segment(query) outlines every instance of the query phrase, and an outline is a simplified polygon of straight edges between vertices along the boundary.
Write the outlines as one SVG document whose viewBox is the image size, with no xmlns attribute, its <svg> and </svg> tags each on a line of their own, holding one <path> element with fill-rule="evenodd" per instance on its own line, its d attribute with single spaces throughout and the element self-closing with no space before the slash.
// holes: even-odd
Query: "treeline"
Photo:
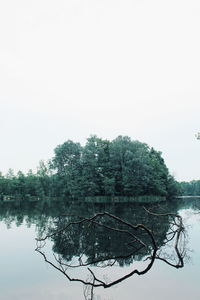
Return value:
<svg viewBox="0 0 200 300">
<path fill-rule="evenodd" d="M 57 185 L 60 183 L 55 179 L 56 175 L 53 175 L 49 167 L 49 163 L 45 163 L 44 161 L 41 161 L 38 168 L 36 174 L 31 170 L 26 174 L 20 171 L 15 175 L 12 169 L 9 169 L 8 173 L 4 177 L 0 172 L 0 196 L 1 198 L 6 195 L 22 198 L 23 199 L 29 196 L 42 197 L 48 196 L 47 197 L 57 196 L 59 189 Z"/>
<path fill-rule="evenodd" d="M 186 182 L 181 182 L 179 183 L 180 191 L 180 195 L 185 196 L 200 196 L 200 180 L 192 180 L 194 181 Z"/>
<path fill-rule="evenodd" d="M 83 146 L 70 140 L 56 147 L 54 151 L 54 157 L 47 163 L 41 161 L 36 173 L 34 173 L 30 170 L 26 175 L 19 171 L 16 176 L 11 170 L 4 176 L 0 174 L 0 195 L 20 195 L 24 197 L 28 195 L 34 196 L 65 197 L 76 199 L 80 197 L 97 196 L 129 196 L 152 195 L 170 197 L 176 195 L 178 190 L 177 184 L 172 176 L 170 175 L 160 152 L 139 141 L 134 141 L 126 136 L 120 136 L 111 141 L 101 139 L 96 136 L 92 136 L 87 139 L 85 146 Z"/>
</svg>

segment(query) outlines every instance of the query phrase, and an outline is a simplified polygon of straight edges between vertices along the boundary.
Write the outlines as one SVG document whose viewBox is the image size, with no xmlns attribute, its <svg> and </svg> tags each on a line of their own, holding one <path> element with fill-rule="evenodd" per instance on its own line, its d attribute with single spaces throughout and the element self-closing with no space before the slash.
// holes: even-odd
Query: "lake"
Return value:
<svg viewBox="0 0 200 300">
<path fill-rule="evenodd" d="M 179 199 L 168 203 L 141 205 L 127 203 L 110 205 L 64 202 L 60 201 L 27 203 L 18 201 L 14 202 L 0 203 L 0 235 L 1 239 L 0 254 L 0 299 L 5 300 L 63 300 L 92 299 L 106 300 L 159 299 L 199 299 L 200 259 L 200 199 Z M 88 288 L 76 279 L 107 287 Z M 142 275 L 135 274 L 128 276 L 134 270 L 142 273 L 151 264 L 148 270 Z M 183 231 L 176 214 L 181 216 L 184 227 Z M 66 275 L 77 280 L 72 282 L 67 279 Z M 98 217 L 88 220 L 99 213 Z M 134 227 L 140 223 L 143 227 Z M 178 242 L 178 253 L 176 250 L 177 240 Z M 45 262 L 44 257 L 50 262 Z M 40 239 L 38 243 L 35 238 Z M 176 237 L 180 233 L 179 239 Z M 45 238 L 45 242 L 40 240 Z"/>
</svg>

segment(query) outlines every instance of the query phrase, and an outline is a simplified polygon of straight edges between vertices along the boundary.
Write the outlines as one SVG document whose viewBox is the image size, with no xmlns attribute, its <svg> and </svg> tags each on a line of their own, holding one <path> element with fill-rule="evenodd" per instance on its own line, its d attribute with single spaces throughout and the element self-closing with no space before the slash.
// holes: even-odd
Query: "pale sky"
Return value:
<svg viewBox="0 0 200 300">
<path fill-rule="evenodd" d="M 194 136 L 200 129 L 200 0 L 130 0 L 33 0 L 9 0 L 0 2 L 0 136 L 1 140 L 0 155 L 0 170 L 5 174 L 9 168 L 26 172 L 30 169 L 35 169 L 40 160 L 47 160 L 52 157 L 54 148 L 68 139 L 84 143 L 90 134 L 96 134 L 100 137 L 112 140 L 119 135 L 128 135 L 134 140 L 144 142 L 162 152 L 168 168 L 177 180 L 187 180 L 200 179 L 200 142 Z"/>
</svg>

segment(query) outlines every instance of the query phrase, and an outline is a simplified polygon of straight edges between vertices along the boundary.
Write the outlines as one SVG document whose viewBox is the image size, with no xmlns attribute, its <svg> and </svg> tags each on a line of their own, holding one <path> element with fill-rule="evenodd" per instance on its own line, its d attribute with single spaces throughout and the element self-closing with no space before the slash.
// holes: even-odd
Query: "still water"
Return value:
<svg viewBox="0 0 200 300">
<path fill-rule="evenodd" d="M 43 256 L 35 250 L 37 245 L 36 238 L 50 237 L 45 240 L 45 246 L 39 249 L 51 263 L 62 268 L 71 278 L 81 279 L 88 282 L 97 278 L 107 284 L 125 276 L 135 269 L 142 271 L 151 262 L 153 250 L 151 237 L 143 228 L 135 229 L 128 225 L 142 224 L 153 233 L 153 237 L 158 249 L 157 256 L 149 271 L 142 275 L 134 274 L 125 280 L 108 288 L 98 287 L 93 290 L 93 299 L 105 300 L 160 299 L 199 299 L 200 257 L 200 200 L 177 200 L 167 204 L 145 205 L 148 211 L 159 214 L 155 216 L 146 211 L 142 205 L 131 204 L 103 205 L 95 205 L 79 203 L 63 203 L 59 202 L 47 203 L 0 203 L 0 235 L 1 239 L 0 254 L 0 300 L 64 300 L 91 299 L 91 291 L 79 282 L 70 282 L 63 273 L 45 261 Z M 185 230 L 179 240 L 179 252 L 183 257 L 183 267 L 175 268 L 179 262 L 179 258 L 175 249 L 177 228 L 174 224 L 178 220 L 173 216 L 165 215 L 166 213 L 181 214 Z M 127 224 L 121 224 L 109 216 L 101 216 L 92 223 L 77 224 L 81 220 L 93 216 L 97 213 L 106 211 L 115 216 Z M 65 228 L 70 222 L 71 226 Z M 71 269 L 69 265 L 76 266 Z M 83 217 L 77 219 L 77 215 Z M 88 266 L 92 272 L 88 271 Z"/>
</svg>

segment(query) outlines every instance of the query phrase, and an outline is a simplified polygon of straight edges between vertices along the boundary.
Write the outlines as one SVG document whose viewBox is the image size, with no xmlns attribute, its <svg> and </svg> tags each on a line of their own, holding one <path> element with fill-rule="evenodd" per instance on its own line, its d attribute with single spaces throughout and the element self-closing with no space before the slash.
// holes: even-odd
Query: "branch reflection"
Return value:
<svg viewBox="0 0 200 300">
<path fill-rule="evenodd" d="M 139 219 L 145 222 L 137 223 L 138 219 L 136 216 L 134 222 L 127 221 L 116 215 L 106 212 L 97 213 L 90 217 L 84 217 L 73 215 L 62 215 L 55 220 L 53 227 L 49 228 L 47 235 L 42 238 L 36 238 L 37 244 L 36 251 L 41 254 L 45 261 L 64 275 L 70 281 L 74 281 L 82 283 L 86 287 L 84 295 L 86 299 L 93 299 L 94 289 L 98 287 L 108 288 L 117 284 L 134 275 L 144 275 L 150 270 L 156 260 L 160 260 L 175 268 L 182 268 L 184 265 L 184 258 L 186 254 L 185 239 L 185 232 L 181 216 L 177 214 L 163 213 L 156 213 L 143 208 L 142 213 L 143 218 Z M 116 272 L 110 272 L 109 279 L 104 275 L 115 266 L 129 266 L 127 273 L 119 276 Z M 45 245 L 48 240 L 54 241 L 53 254 L 54 259 L 50 259 L 45 252 Z M 136 266 L 139 261 L 141 262 L 141 267 Z M 73 277 L 72 270 L 76 272 Z M 73 269 L 80 270 L 78 272 Z"/>
</svg>

